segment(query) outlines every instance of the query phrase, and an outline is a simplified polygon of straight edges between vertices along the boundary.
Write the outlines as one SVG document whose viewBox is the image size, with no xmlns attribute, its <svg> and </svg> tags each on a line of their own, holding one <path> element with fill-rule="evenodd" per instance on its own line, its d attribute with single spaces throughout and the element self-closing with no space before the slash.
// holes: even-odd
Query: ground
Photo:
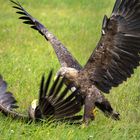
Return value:
<svg viewBox="0 0 140 140">
<path fill-rule="evenodd" d="M 43 73 L 47 74 L 53 68 L 56 72 L 60 66 L 51 45 L 39 34 L 28 27 L 28 25 L 23 25 L 19 19 L 18 21 L 18 16 L 15 12 L 15 10 L 11 8 L 12 4 L 7 0 L 0 0 L 1 5 L 0 6 L 0 72 L 9 84 L 8 90 L 13 92 L 17 100 L 20 107 L 19 111 L 26 113 L 29 105 L 32 100 L 38 97 L 39 85 L 40 80 Z M 13 120 L 2 115 L 0 115 L 0 132 L 2 140 L 25 139 L 41 140 L 45 139 L 50 140 L 97 140 L 101 139 L 108 140 L 119 140 L 117 139 L 125 140 L 129 139 L 136 140 L 140 139 L 140 72 L 140 68 L 138 68 L 133 76 L 117 88 L 112 89 L 110 94 L 106 96 L 110 101 L 115 109 L 121 114 L 121 121 L 114 121 L 105 117 L 100 111 L 97 113 L 96 120 L 91 123 L 89 127 L 85 128 L 82 126 L 63 124 L 58 124 L 36 123 L 28 124 L 20 120 Z M 27 11 L 28 11 L 41 22 L 63 42 L 72 53 L 79 61 L 83 65 L 85 64 L 92 51 L 95 47 L 100 37 L 102 19 L 105 13 L 109 16 L 113 7 L 114 1 L 110 0 L 105 1 L 105 0 L 53 0 L 50 1 L 46 0 L 33 0 L 27 1 L 20 1 Z"/>
</svg>

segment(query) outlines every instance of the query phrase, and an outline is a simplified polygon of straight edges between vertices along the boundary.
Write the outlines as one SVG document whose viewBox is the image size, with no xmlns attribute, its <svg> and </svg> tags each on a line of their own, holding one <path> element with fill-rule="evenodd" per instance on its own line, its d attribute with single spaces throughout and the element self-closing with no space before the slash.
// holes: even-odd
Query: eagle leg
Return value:
<svg viewBox="0 0 140 140">
<path fill-rule="evenodd" d="M 90 96 L 93 96 L 89 94 L 89 96 L 88 94 L 85 98 L 84 114 L 84 116 L 83 120 L 86 126 L 87 125 L 88 125 L 90 120 L 94 120 L 95 119 L 95 115 L 94 115 L 93 111 L 95 108 L 95 104 L 96 98 Z"/>
</svg>

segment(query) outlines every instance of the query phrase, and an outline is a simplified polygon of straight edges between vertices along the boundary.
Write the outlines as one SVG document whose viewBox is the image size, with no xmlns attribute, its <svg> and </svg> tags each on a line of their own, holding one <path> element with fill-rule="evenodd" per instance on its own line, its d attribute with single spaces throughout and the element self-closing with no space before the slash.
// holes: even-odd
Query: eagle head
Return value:
<svg viewBox="0 0 140 140">
<path fill-rule="evenodd" d="M 28 112 L 30 119 L 35 120 L 42 118 L 41 117 L 41 112 L 38 105 L 38 100 L 36 99 L 34 100 L 33 100 L 29 108 Z"/>
</svg>

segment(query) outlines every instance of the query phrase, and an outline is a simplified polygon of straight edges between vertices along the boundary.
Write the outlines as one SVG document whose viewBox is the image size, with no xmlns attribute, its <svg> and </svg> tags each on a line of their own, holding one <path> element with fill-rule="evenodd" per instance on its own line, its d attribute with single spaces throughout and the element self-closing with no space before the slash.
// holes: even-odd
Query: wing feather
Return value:
<svg viewBox="0 0 140 140">
<path fill-rule="evenodd" d="M 16 104 L 17 102 L 12 93 L 5 90 L 7 90 L 7 85 L 6 80 L 5 82 L 0 74 L 0 111 L 2 111 L 2 113 L 7 114 L 8 114 L 8 111 L 10 111 L 18 107 Z"/>
<path fill-rule="evenodd" d="M 72 55 L 65 47 L 53 34 L 49 32 L 47 28 L 45 28 L 43 24 L 42 24 L 28 13 L 21 5 L 19 2 L 15 2 L 11 0 L 11 1 L 15 6 L 12 7 L 18 10 L 16 13 L 20 14 L 21 16 L 19 19 L 23 20 L 23 23 L 30 25 L 31 28 L 36 30 L 48 40 L 46 41 L 49 41 L 53 47 L 60 63 L 62 65 L 60 66 L 66 67 L 70 67 L 78 69 L 78 70 L 82 68 L 80 64 L 78 62 Z"/>
<path fill-rule="evenodd" d="M 90 80 L 102 91 L 106 93 L 110 93 L 109 92 L 112 87 L 116 87 L 124 81 L 126 81 L 128 77 L 132 77 L 131 76 L 134 72 L 134 68 L 138 67 L 140 63 L 140 9 L 140 0 L 116 0 L 116 2 L 113 9 L 112 14 L 110 18 L 105 17 L 103 21 L 103 24 L 102 31 L 103 29 L 105 34 L 102 34 L 101 38 L 95 50 L 94 50 L 82 71 L 86 72 Z"/>
<path fill-rule="evenodd" d="M 60 79 L 60 77 L 57 77 L 57 78 L 52 85 L 51 87 L 50 84 L 51 82 L 52 72 L 51 70 L 45 85 L 45 78 L 43 75 L 42 78 L 40 87 L 39 100 L 39 108 L 41 112 L 42 116 L 47 117 L 45 118 L 57 119 L 61 119 L 74 120 L 76 116 L 74 115 L 77 113 L 81 110 L 83 104 L 82 104 L 80 99 L 81 97 L 82 96 L 78 95 L 78 88 L 77 90 L 73 92 L 69 92 L 69 86 L 71 85 L 64 87 L 64 79 Z M 77 117 L 76 121 L 78 119 Z M 50 85 L 50 88 L 49 87 Z M 80 118 L 81 120 L 81 117 Z"/>
</svg>

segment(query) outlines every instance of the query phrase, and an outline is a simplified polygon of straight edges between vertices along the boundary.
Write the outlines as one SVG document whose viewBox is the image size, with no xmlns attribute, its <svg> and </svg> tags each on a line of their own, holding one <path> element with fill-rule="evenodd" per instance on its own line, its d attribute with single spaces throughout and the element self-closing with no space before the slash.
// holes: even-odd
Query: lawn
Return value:
<svg viewBox="0 0 140 140">
<path fill-rule="evenodd" d="M 29 105 L 32 100 L 38 97 L 39 85 L 41 77 L 43 73 L 47 74 L 53 68 L 56 72 L 60 66 L 56 56 L 50 44 L 38 33 L 22 23 L 18 18 L 18 14 L 15 14 L 15 10 L 11 8 L 12 4 L 7 0 L 0 0 L 1 5 L 0 6 L 0 72 L 9 84 L 8 90 L 13 92 L 17 100 L 20 107 L 19 111 L 25 113 L 26 113 Z M 82 126 L 53 123 L 55 124 L 37 123 L 28 124 L 20 120 L 13 120 L 0 114 L 0 130 L 1 140 L 25 139 L 34 140 L 111 140 L 140 140 L 140 68 L 138 68 L 133 76 L 117 88 L 113 88 L 107 97 L 110 101 L 115 109 L 121 114 L 121 121 L 114 121 L 105 117 L 102 112 L 98 111 L 95 121 L 91 123 L 89 127 L 85 128 Z M 98 41 L 100 37 L 100 31 L 102 23 L 102 19 L 105 13 L 109 16 L 111 12 L 114 2 L 114 0 L 53 0 L 39 0 L 21 1 L 21 3 L 29 13 L 35 17 L 40 21 L 63 42 L 81 64 L 84 65 Z"/>
</svg>

